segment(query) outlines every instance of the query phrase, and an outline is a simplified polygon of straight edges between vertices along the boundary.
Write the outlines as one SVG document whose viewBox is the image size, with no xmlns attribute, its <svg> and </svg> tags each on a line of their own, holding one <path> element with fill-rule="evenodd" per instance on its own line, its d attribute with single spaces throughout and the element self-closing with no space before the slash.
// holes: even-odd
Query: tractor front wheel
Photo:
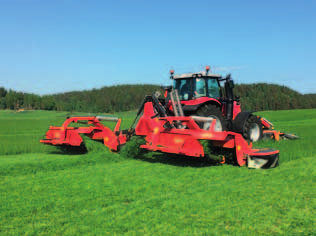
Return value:
<svg viewBox="0 0 316 236">
<path fill-rule="evenodd" d="M 251 142 L 255 142 L 259 141 L 262 137 L 263 135 L 263 131 L 261 122 L 260 118 L 254 115 L 250 115 L 252 116 L 249 116 L 245 124 L 243 131 L 243 136 L 246 140 Z"/>
<path fill-rule="evenodd" d="M 214 105 L 208 104 L 206 104 L 202 106 L 196 113 L 197 116 L 213 118 L 216 119 L 215 130 L 216 131 L 226 131 L 227 129 L 226 123 L 221 111 L 220 112 L 220 108 Z M 210 128 L 211 122 L 198 122 L 199 125 L 202 129 L 207 130 Z"/>
</svg>

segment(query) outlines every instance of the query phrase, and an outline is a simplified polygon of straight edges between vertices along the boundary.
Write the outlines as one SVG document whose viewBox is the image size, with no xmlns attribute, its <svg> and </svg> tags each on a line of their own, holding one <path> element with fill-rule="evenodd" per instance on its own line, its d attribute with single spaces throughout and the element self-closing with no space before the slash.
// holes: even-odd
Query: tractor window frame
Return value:
<svg viewBox="0 0 316 236">
<path fill-rule="evenodd" d="M 207 77 L 205 78 L 206 80 L 206 85 L 207 97 L 212 98 L 213 98 L 217 99 L 222 97 L 222 91 L 221 87 L 220 82 L 219 82 L 217 77 Z M 215 95 L 219 95 L 217 96 L 211 96 L 209 89 L 210 88 L 209 85 L 210 83 L 209 82 L 210 80 L 214 81 L 215 80 L 217 85 L 218 91 L 219 92 Z"/>
</svg>

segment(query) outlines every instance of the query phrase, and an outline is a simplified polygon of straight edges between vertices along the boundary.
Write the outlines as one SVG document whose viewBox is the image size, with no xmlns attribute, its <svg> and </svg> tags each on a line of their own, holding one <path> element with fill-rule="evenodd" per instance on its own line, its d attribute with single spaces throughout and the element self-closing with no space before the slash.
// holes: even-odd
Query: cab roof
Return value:
<svg viewBox="0 0 316 236">
<path fill-rule="evenodd" d="M 180 74 L 176 74 L 172 76 L 172 79 L 176 79 L 193 78 L 200 77 L 211 78 L 213 77 L 218 78 L 222 78 L 222 76 L 218 74 L 208 73 L 204 72 L 206 71 L 200 71 L 202 72 L 190 73 Z"/>
</svg>

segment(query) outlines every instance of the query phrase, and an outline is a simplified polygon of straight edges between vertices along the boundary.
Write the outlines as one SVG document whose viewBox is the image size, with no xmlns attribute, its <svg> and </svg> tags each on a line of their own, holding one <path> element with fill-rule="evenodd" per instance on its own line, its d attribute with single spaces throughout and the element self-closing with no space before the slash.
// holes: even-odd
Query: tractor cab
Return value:
<svg viewBox="0 0 316 236">
<path fill-rule="evenodd" d="M 233 91 L 234 83 L 229 74 L 225 77 L 213 73 L 209 73 L 210 68 L 211 67 L 207 66 L 205 71 L 194 73 L 183 74 L 179 75 L 175 75 L 173 70 L 170 71 L 171 76 L 170 79 L 173 80 L 173 89 L 177 90 L 182 107 L 185 115 L 196 115 L 199 113 L 204 116 L 209 115 L 204 113 L 206 112 L 201 112 L 201 109 L 206 110 L 204 107 L 207 106 L 207 110 L 211 106 L 215 107 L 222 112 L 222 116 L 226 118 L 224 119 L 231 120 L 235 118 L 235 117 L 240 111 L 239 97 L 234 98 Z M 225 82 L 223 88 L 221 88 L 221 81 Z M 170 103 L 168 107 L 172 110 Z"/>
<path fill-rule="evenodd" d="M 209 74 L 206 72 L 201 72 L 199 73 L 194 73 L 178 75 L 171 75 L 174 82 L 173 88 L 177 90 L 179 95 L 179 99 L 182 101 L 188 101 L 204 97 L 208 98 L 219 99 L 222 97 L 219 80 L 222 76 L 214 74 Z"/>
<path fill-rule="evenodd" d="M 174 113 L 172 104 L 169 99 L 168 95 L 171 91 L 172 88 L 177 92 L 179 101 L 180 101 L 183 112 L 185 116 L 200 116 L 213 118 L 217 120 L 215 130 L 222 131 L 229 129 L 232 125 L 232 121 L 241 111 L 238 97 L 234 98 L 233 91 L 234 83 L 229 74 L 223 78 L 220 74 L 209 73 L 210 68 L 208 65 L 205 71 L 194 73 L 175 75 L 173 70 L 169 71 L 171 75 L 170 79 L 173 80 L 173 87 L 169 88 L 166 88 L 165 98 L 165 103 L 167 106 L 167 110 Z M 202 129 L 209 129 L 209 124 L 204 122 Z M 224 81 L 224 85 L 222 89 L 220 83 Z"/>
</svg>

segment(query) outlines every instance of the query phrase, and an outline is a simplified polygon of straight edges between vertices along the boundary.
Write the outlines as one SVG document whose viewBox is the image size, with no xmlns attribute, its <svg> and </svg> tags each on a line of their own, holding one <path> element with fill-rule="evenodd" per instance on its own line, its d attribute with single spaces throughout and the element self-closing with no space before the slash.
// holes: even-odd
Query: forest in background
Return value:
<svg viewBox="0 0 316 236">
<path fill-rule="evenodd" d="M 133 110 L 137 110 L 145 96 L 151 94 L 155 91 L 159 91 L 163 94 L 162 89 L 157 85 L 116 85 L 97 89 L 69 92 L 42 96 L 34 94 L 19 92 L 10 89 L 8 90 L 0 86 L 0 109 L 21 110 L 31 110 L 36 109 L 73 112 L 74 111 L 100 113 L 108 113 Z M 239 84 L 235 85 L 234 94 L 240 96 L 242 106 L 242 110 L 262 111 L 273 110 L 306 109 L 316 108 L 316 94 L 302 94 L 287 87 L 273 84 L 258 83 L 256 84 Z"/>
</svg>

